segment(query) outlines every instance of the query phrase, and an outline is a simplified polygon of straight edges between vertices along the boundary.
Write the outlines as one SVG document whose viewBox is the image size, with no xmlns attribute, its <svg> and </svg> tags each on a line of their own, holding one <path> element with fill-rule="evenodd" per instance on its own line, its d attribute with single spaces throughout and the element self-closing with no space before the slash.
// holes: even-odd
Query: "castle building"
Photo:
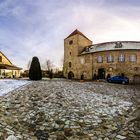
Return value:
<svg viewBox="0 0 140 140">
<path fill-rule="evenodd" d="M 96 44 L 92 44 L 92 41 L 85 36 L 84 34 L 77 30 L 73 31 L 68 37 L 64 39 L 64 65 L 63 63 L 64 76 L 69 79 L 81 79 L 81 77 L 84 77 L 84 79 L 91 80 L 95 78 L 100 79 L 106 79 L 107 76 L 111 76 L 122 75 L 127 76 L 130 80 L 131 82 L 140 83 L 140 41 L 120 41 L 108 42 Z"/>
<path fill-rule="evenodd" d="M 21 68 L 18 67 L 12 64 L 10 60 L 1 52 L 0 53 L 0 78 L 15 78 L 20 77 L 20 74 Z"/>
</svg>

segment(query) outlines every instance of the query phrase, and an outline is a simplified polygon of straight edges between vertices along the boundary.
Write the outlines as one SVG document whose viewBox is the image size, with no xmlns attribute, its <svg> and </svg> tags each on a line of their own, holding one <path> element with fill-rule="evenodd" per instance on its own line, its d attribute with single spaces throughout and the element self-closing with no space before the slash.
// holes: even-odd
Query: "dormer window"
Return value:
<svg viewBox="0 0 140 140">
<path fill-rule="evenodd" d="M 69 43 L 69 45 L 72 45 L 73 44 L 73 40 L 70 40 Z"/>
<path fill-rule="evenodd" d="M 116 42 L 115 44 L 115 48 L 122 48 L 123 46 L 121 42 Z"/>
<path fill-rule="evenodd" d="M 89 47 L 86 47 L 85 50 L 87 52 L 89 52 Z"/>
</svg>

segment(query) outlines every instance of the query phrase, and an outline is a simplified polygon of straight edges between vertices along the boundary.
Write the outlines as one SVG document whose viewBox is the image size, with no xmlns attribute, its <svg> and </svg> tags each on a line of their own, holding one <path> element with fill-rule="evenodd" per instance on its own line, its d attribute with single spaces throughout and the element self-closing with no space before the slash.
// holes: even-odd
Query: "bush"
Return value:
<svg viewBox="0 0 140 140">
<path fill-rule="evenodd" d="M 29 71 L 29 78 L 32 80 L 41 80 L 42 78 L 42 74 L 39 60 L 37 57 L 33 57 L 32 60 L 31 65 Z"/>
<path fill-rule="evenodd" d="M 54 76 L 52 77 L 57 78 L 64 78 L 63 71 L 59 71 L 53 74 Z"/>
</svg>

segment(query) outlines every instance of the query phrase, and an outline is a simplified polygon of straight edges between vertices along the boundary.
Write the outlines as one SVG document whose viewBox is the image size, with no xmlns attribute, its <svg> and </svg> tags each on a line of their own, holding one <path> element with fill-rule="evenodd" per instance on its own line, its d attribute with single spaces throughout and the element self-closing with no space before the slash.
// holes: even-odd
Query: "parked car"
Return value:
<svg viewBox="0 0 140 140">
<path fill-rule="evenodd" d="M 122 76 L 113 76 L 115 77 L 111 77 L 107 79 L 108 82 L 113 83 L 127 84 L 129 84 L 129 78 Z"/>
</svg>

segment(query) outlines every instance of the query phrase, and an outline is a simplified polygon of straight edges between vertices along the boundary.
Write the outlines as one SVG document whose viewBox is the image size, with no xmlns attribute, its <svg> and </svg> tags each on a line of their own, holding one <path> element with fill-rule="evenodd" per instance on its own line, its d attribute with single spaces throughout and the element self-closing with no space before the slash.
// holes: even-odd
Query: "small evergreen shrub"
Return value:
<svg viewBox="0 0 140 140">
<path fill-rule="evenodd" d="M 42 73 L 39 60 L 37 57 L 33 57 L 32 60 L 31 65 L 29 71 L 29 76 L 30 80 L 41 80 L 42 78 Z"/>
</svg>

